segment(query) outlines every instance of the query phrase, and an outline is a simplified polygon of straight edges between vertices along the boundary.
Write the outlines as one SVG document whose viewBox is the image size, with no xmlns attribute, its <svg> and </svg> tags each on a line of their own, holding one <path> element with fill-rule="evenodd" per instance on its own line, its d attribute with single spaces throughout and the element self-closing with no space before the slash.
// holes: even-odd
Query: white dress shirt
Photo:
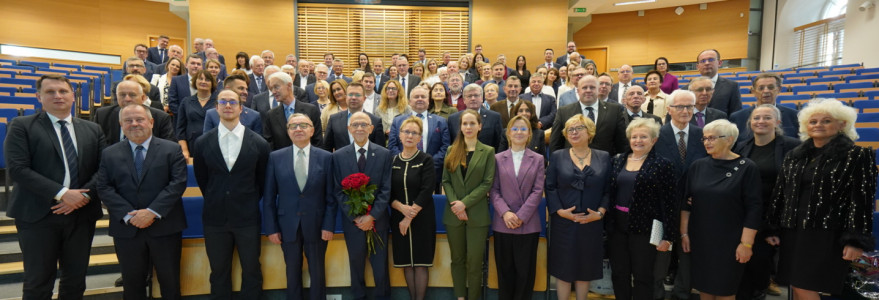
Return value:
<svg viewBox="0 0 879 300">
<path fill-rule="evenodd" d="M 63 141 L 60 130 L 61 126 L 58 122 L 60 119 L 51 114 L 47 114 L 52 124 L 62 151 L 61 155 L 64 165 L 65 174 L 62 183 L 62 188 L 53 199 L 60 201 L 62 196 L 69 190 L 70 182 L 70 172 L 68 163 Z M 67 128 L 75 148 L 78 149 L 76 136 L 72 122 L 72 116 L 69 115 L 62 120 L 66 120 L 66 128 Z"/>
<path fill-rule="evenodd" d="M 227 166 L 227 169 L 231 171 L 240 153 L 244 135 L 244 127 L 239 121 L 234 128 L 230 131 L 226 126 L 221 124 L 218 127 L 219 144 L 221 152 Z"/>
<path fill-rule="evenodd" d="M 190 95 L 196 95 L 197 93 L 197 89 L 192 87 L 194 86 L 191 84 L 192 80 L 193 77 L 191 75 L 187 74 L 188 77 L 187 82 L 187 86 L 189 87 L 190 91 Z M 178 99 L 178 101 L 182 101 L 182 97 L 181 99 Z"/>
<path fill-rule="evenodd" d="M 305 174 L 308 174 L 308 168 L 310 160 L 310 153 L 311 145 L 310 143 L 303 148 L 301 148 L 297 147 L 294 143 L 293 147 L 294 153 L 293 152 L 294 160 L 294 165 L 295 167 L 297 161 L 299 158 L 299 154 L 300 150 L 304 151 L 304 158 Z"/>
<path fill-rule="evenodd" d="M 357 161 L 359 159 L 361 154 L 359 152 L 360 149 L 364 149 L 367 151 L 363 153 L 364 156 L 368 156 L 369 152 L 368 147 L 370 143 L 368 140 L 362 147 L 358 145 L 356 145 L 358 144 L 352 140 L 352 144 L 354 145 L 355 149 L 355 161 Z"/>
<path fill-rule="evenodd" d="M 672 122 L 672 128 L 674 132 L 674 139 L 677 145 L 677 141 L 681 138 L 680 137 L 679 131 L 684 133 L 684 141 L 685 147 L 688 146 L 688 134 L 690 125 L 689 121 L 686 126 L 682 129 L 677 128 Z"/>
<path fill-rule="evenodd" d="M 524 148 L 523 150 L 519 151 L 515 151 L 511 150 L 511 155 L 513 160 L 515 175 L 518 177 L 519 172 L 522 161 L 524 156 L 525 150 Z"/>
<path fill-rule="evenodd" d="M 585 109 L 588 107 L 592 107 L 595 118 L 594 123 L 597 125 L 599 118 L 599 101 L 595 101 L 591 106 L 588 106 L 579 101 L 576 103 L 579 103 L 581 107 L 581 113 L 588 118 L 588 111 Z"/>
<path fill-rule="evenodd" d="M 534 112 L 537 118 L 539 119 L 540 115 L 540 111 L 542 103 L 542 98 L 540 93 L 536 94 L 537 95 L 532 94 L 531 101 L 534 104 L 535 108 L 535 112 Z"/>
<path fill-rule="evenodd" d="M 426 150 L 428 143 L 429 127 L 428 116 L 428 112 L 426 111 L 421 113 L 422 115 L 422 129 L 423 127 L 422 134 L 422 149 L 426 154 Z M 417 116 L 419 114 L 413 111 L 411 116 Z"/>
</svg>

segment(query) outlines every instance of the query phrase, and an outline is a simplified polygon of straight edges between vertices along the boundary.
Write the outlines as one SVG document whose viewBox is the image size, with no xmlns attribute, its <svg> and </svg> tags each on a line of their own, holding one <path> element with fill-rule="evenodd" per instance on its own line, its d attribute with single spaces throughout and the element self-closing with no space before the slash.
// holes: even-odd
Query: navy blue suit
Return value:
<svg viewBox="0 0 879 300">
<path fill-rule="evenodd" d="M 781 120 L 782 122 L 781 127 L 784 131 L 784 135 L 795 138 L 799 137 L 798 111 L 784 106 L 776 105 L 781 113 Z M 741 141 L 753 136 L 750 128 L 748 124 L 749 119 L 754 107 L 751 107 L 734 112 L 729 116 L 729 121 L 736 124 L 740 132 L 738 140 Z"/>
<path fill-rule="evenodd" d="M 423 148 L 424 152 L 432 156 L 434 161 L 434 166 L 439 176 L 436 178 L 441 180 L 442 168 L 447 149 L 451 143 L 447 121 L 442 117 L 424 112 L 427 118 L 428 142 Z M 394 117 L 389 134 L 388 148 L 393 156 L 403 151 L 403 146 L 399 134 L 400 127 L 404 120 L 408 119 L 413 114 L 405 114 Z"/>
<path fill-rule="evenodd" d="M 190 155 L 196 153 L 195 148 L 195 142 L 198 137 L 202 135 L 204 128 L 205 118 L 207 110 L 216 107 L 216 99 L 212 96 L 202 107 L 197 96 L 190 96 L 182 101 L 176 117 L 176 132 L 178 140 L 186 140 Z"/>
<path fill-rule="evenodd" d="M 363 173 L 370 177 L 370 183 L 376 186 L 375 197 L 370 215 L 375 218 L 374 229 L 383 244 L 376 242 L 375 254 L 369 254 L 366 246 L 366 234 L 354 224 L 355 217 L 348 214 L 351 208 L 344 203 L 349 200 L 347 196 L 342 190 L 341 181 L 349 175 L 359 172 L 354 143 L 343 147 L 332 154 L 333 160 L 333 180 L 335 197 L 329 197 L 333 203 L 329 206 L 335 209 L 331 213 L 335 215 L 336 209 L 340 210 L 343 217 L 342 224 L 348 252 L 351 278 L 351 289 L 354 299 L 366 299 L 365 276 L 365 260 L 368 255 L 372 267 L 375 284 L 373 291 L 375 299 L 390 299 L 390 285 L 389 281 L 387 248 L 388 244 L 387 234 L 390 226 L 388 213 L 391 184 L 391 174 L 392 156 L 388 150 L 375 143 L 369 142 L 366 163 Z"/>
<path fill-rule="evenodd" d="M 257 74 L 250 74 L 249 77 L 250 78 L 248 86 L 248 95 L 256 95 L 261 93 L 267 91 L 268 80 L 269 79 L 264 76 L 262 76 L 263 80 L 262 85 L 258 86 L 258 83 L 256 79 Z"/>
<path fill-rule="evenodd" d="M 344 74 L 337 76 L 333 73 L 328 76 L 327 81 L 328 83 L 336 80 L 337 79 L 341 79 L 345 81 L 350 84 L 352 82 L 352 78 L 344 75 Z"/>
<path fill-rule="evenodd" d="M 325 131 L 325 135 L 323 141 L 322 148 L 329 151 L 337 150 L 354 142 L 349 136 L 348 125 L 348 111 L 344 110 L 336 113 L 330 116 Z M 363 112 L 369 116 L 374 127 L 373 131 L 369 136 L 370 141 L 379 145 L 385 145 L 386 141 L 381 118 L 367 112 Z M 315 135 L 319 135 L 316 131 Z"/>
<path fill-rule="evenodd" d="M 537 117 L 543 129 L 547 129 L 551 127 L 554 121 L 557 111 L 556 99 L 553 96 L 540 93 L 537 95 L 541 97 L 540 115 Z M 530 93 L 525 93 L 527 94 L 520 95 L 520 99 L 524 99 L 533 103 L 532 99 L 534 95 Z"/>
<path fill-rule="evenodd" d="M 506 143 L 500 114 L 485 108 L 481 108 L 479 112 L 482 118 L 482 128 L 478 135 L 478 140 L 484 144 L 493 147 L 496 153 L 506 150 Z M 450 137 L 450 141 L 454 141 L 457 135 L 460 131 L 460 118 L 463 111 L 459 111 L 449 116 L 448 123 Z"/>
<path fill-rule="evenodd" d="M 676 177 L 679 181 L 685 174 L 690 165 L 696 160 L 708 156 L 701 140 L 703 136 L 702 129 L 693 125 L 689 125 L 689 130 L 687 134 L 687 146 L 686 161 L 682 161 L 678 149 L 678 136 L 675 134 L 670 121 L 661 127 L 659 137 L 654 147 L 658 155 L 662 156 L 672 162 L 675 168 Z"/>
<path fill-rule="evenodd" d="M 184 98 L 191 96 L 191 90 L 190 92 L 191 83 L 188 75 L 181 75 L 173 77 L 168 93 L 168 102 L 169 110 L 170 114 L 176 115 L 181 102 Z"/>
<path fill-rule="evenodd" d="M 309 152 L 307 179 L 304 190 L 300 190 L 294 171 L 296 148 L 291 146 L 280 149 L 271 153 L 266 171 L 266 179 L 263 197 L 263 222 L 266 234 L 281 233 L 282 247 L 287 267 L 287 299 L 303 299 L 302 288 L 302 256 L 303 250 L 308 261 L 310 280 L 309 299 L 326 299 L 325 276 L 325 254 L 328 243 L 321 239 L 321 230 L 333 231 L 336 208 L 327 205 L 337 203 L 328 199 L 334 197 L 333 170 L 332 154 L 313 145 Z"/>
<path fill-rule="evenodd" d="M 263 124 L 259 112 L 243 106 L 240 115 L 239 121 L 242 125 L 260 135 L 261 137 L 263 130 Z M 217 127 L 221 124 L 216 108 L 208 109 L 205 115 L 204 127 L 203 132 L 207 132 Z"/>
<path fill-rule="evenodd" d="M 160 54 L 158 47 L 152 47 L 148 48 L 148 55 L 147 60 L 157 65 L 160 65 L 168 61 L 169 57 L 169 49 L 164 49 L 164 56 L 163 58 Z"/>
</svg>

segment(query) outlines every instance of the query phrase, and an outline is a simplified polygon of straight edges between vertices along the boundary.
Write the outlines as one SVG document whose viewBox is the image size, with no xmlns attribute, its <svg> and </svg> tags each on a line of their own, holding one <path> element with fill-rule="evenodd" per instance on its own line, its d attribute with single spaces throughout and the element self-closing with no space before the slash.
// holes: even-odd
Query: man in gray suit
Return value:
<svg viewBox="0 0 879 300">
<path fill-rule="evenodd" d="M 714 93 L 709 107 L 718 109 L 730 115 L 742 108 L 741 97 L 738 83 L 734 81 L 724 78 L 718 76 L 718 69 L 723 64 L 719 53 L 716 49 L 709 49 L 701 52 L 697 57 L 698 69 L 701 75 L 710 78 L 713 83 Z"/>
<path fill-rule="evenodd" d="M 706 77 L 698 77 L 698 78 L 691 80 L 688 86 L 688 90 L 696 94 L 696 102 L 694 110 L 694 115 L 689 124 L 702 128 L 706 124 L 718 119 L 727 119 L 727 114 L 722 111 L 708 106 L 712 98 L 714 90 L 710 78 Z"/>
<path fill-rule="evenodd" d="M 625 93 L 628 88 L 635 85 L 639 86 L 645 91 L 648 89 L 642 84 L 634 83 L 633 78 L 633 68 L 628 65 L 623 65 L 619 68 L 618 75 L 618 83 L 613 85 L 608 97 L 609 102 L 619 102 L 620 99 L 624 98 Z"/>
</svg>

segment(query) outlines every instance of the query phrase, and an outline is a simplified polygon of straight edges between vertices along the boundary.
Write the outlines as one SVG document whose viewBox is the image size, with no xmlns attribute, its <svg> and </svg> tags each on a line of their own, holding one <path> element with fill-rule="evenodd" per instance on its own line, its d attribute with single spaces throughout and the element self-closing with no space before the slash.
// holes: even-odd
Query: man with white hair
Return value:
<svg viewBox="0 0 879 300">
<path fill-rule="evenodd" d="M 628 88 L 634 85 L 638 85 L 645 91 L 648 89 L 642 84 L 637 84 L 633 82 L 633 68 L 628 65 L 623 65 L 619 68 L 618 75 L 618 81 L 612 88 L 608 96 L 608 102 L 616 102 L 620 103 L 619 100 L 623 99 Z"/>
<path fill-rule="evenodd" d="M 305 60 L 306 59 L 302 59 L 298 61 L 297 75 L 294 79 L 294 85 L 300 88 L 304 91 L 307 85 L 314 83 L 316 79 L 314 75 L 309 73 L 310 68 L 309 67 L 309 61 Z"/>
<path fill-rule="evenodd" d="M 192 53 L 199 54 L 200 56 L 203 54 L 201 54 L 204 50 L 204 39 L 200 38 L 195 38 L 193 41 L 193 46 L 194 52 Z"/>
<path fill-rule="evenodd" d="M 202 57 L 203 61 L 205 61 L 211 57 L 208 57 L 206 51 L 210 48 L 214 48 L 215 50 L 214 42 L 212 39 L 208 38 L 204 40 L 203 49 L 204 50 L 198 54 Z M 218 53 L 216 58 L 214 58 L 220 62 L 220 63 L 224 65 L 226 64 L 224 56 Z"/>
<path fill-rule="evenodd" d="M 321 63 L 316 66 L 314 72 L 315 82 L 320 80 L 327 81 L 329 74 L 329 70 L 328 66 Z M 314 87 L 315 83 L 307 84 L 305 91 L 307 98 L 306 102 L 311 103 L 315 103 L 319 98 L 314 91 Z"/>
<path fill-rule="evenodd" d="M 261 93 L 252 96 L 252 101 L 249 101 L 248 106 L 253 109 L 259 112 L 262 117 L 271 109 L 275 107 L 280 105 L 280 101 L 276 99 L 272 90 L 268 89 Z M 280 68 L 276 66 L 269 66 L 265 68 L 264 75 L 265 78 L 270 78 L 274 73 L 281 72 Z M 294 86 L 294 95 L 297 95 L 296 90 L 299 88 Z"/>
<path fill-rule="evenodd" d="M 250 64 L 252 72 L 250 76 L 249 93 L 252 95 L 256 95 L 266 91 L 266 82 L 264 74 L 265 67 L 268 65 L 263 58 L 257 57 L 251 57 Z"/>
<path fill-rule="evenodd" d="M 162 75 L 167 72 L 167 66 L 169 58 L 176 58 L 182 61 L 184 61 L 183 49 L 177 45 L 171 45 L 168 49 L 168 55 L 169 57 L 164 63 L 160 64 L 154 68 L 154 74 Z"/>
<path fill-rule="evenodd" d="M 285 58 L 285 64 L 288 65 L 293 66 L 295 69 L 298 65 L 298 61 L 297 57 L 293 54 L 288 54 Z"/>
<path fill-rule="evenodd" d="M 292 141 L 287 133 L 287 121 L 292 114 L 299 113 L 307 115 L 314 125 L 315 132 L 321 132 L 320 112 L 316 106 L 302 101 L 296 98 L 294 91 L 293 80 L 288 73 L 281 72 L 274 72 L 269 79 L 269 83 L 270 89 L 279 105 L 268 111 L 263 119 L 264 124 L 263 135 L 266 140 L 271 145 L 273 150 L 277 150 L 292 145 Z M 322 143 L 320 134 L 314 134 L 311 139 L 312 146 L 319 147 Z"/>
<path fill-rule="evenodd" d="M 274 53 L 270 50 L 264 50 L 263 52 L 262 50 L 260 57 L 263 59 L 266 66 L 274 65 Z"/>
</svg>

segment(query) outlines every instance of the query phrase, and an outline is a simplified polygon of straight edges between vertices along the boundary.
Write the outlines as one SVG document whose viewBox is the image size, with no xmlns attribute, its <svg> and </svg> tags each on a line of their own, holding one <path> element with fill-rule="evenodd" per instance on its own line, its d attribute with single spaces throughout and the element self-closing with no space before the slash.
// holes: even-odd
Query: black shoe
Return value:
<svg viewBox="0 0 879 300">
<path fill-rule="evenodd" d="M 668 275 L 667 277 L 666 275 L 664 282 L 662 282 L 666 285 L 674 286 L 674 279 L 675 279 L 674 275 Z"/>
<path fill-rule="evenodd" d="M 123 278 L 120 276 L 121 277 L 117 278 L 114 284 L 115 287 L 122 287 L 123 285 Z"/>
</svg>

